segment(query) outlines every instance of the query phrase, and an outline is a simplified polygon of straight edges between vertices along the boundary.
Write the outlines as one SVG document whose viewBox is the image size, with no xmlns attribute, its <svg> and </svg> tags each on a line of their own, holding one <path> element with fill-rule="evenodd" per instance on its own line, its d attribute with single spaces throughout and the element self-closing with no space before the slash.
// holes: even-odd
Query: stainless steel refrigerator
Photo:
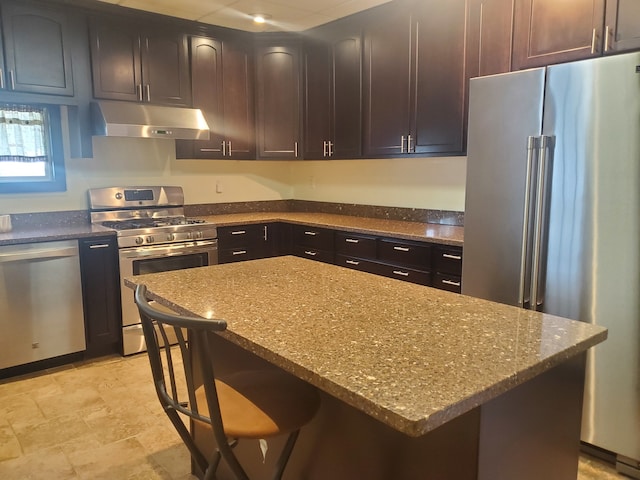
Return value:
<svg viewBox="0 0 640 480">
<path fill-rule="evenodd" d="M 640 53 L 631 53 L 470 80 L 470 95 L 462 293 L 605 326 L 609 329 L 609 340 L 589 351 L 583 413 L 582 441 L 617 454 L 619 471 L 640 478 L 640 336 Z"/>
</svg>

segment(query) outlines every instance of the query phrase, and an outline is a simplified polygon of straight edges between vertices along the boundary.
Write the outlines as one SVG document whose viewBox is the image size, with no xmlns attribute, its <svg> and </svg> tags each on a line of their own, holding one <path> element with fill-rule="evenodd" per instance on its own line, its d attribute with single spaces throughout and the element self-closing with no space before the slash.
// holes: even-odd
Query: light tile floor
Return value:
<svg viewBox="0 0 640 480">
<path fill-rule="evenodd" d="M 151 381 L 147 356 L 139 355 L 127 358 L 109 357 L 90 362 L 63 367 L 38 374 L 0 381 L 0 480 L 75 480 L 80 479 L 103 480 L 191 480 L 189 454 L 159 406 Z M 611 467 L 584 455 L 580 460 L 579 480 L 615 480 L 627 478 L 617 474 Z"/>
</svg>

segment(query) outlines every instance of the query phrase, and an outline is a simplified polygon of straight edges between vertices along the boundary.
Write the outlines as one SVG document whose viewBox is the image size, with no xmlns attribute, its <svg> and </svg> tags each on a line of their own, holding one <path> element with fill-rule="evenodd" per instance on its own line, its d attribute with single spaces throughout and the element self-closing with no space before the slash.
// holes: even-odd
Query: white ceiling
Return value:
<svg viewBox="0 0 640 480">
<path fill-rule="evenodd" d="M 300 31 L 335 20 L 389 1 L 391 0 L 99 0 L 104 2 L 190 20 L 253 32 L 272 31 Z M 265 14 L 270 16 L 264 25 L 254 23 L 251 14 Z"/>
</svg>

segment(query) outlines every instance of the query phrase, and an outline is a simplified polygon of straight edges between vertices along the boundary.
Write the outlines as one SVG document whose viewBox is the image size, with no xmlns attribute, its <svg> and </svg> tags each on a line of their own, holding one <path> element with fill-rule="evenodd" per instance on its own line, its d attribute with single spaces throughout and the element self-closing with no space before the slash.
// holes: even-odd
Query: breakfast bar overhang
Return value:
<svg viewBox="0 0 640 480">
<path fill-rule="evenodd" d="M 600 327 L 295 257 L 266 259 L 129 277 L 126 286 L 146 284 L 150 298 L 180 314 L 227 320 L 228 326 L 214 346 L 219 371 L 267 362 L 316 386 L 322 393 L 322 408 L 311 424 L 304 428 L 285 474 L 284 479 L 392 479 L 572 480 L 576 479 L 586 351 L 606 339 L 607 331 Z M 236 453 L 251 463 L 248 473 L 253 478 L 261 478 L 271 457 L 268 450 L 279 448 L 278 439 L 268 442 L 265 459 L 257 442 L 241 442 Z M 192 433 L 203 450 L 213 449 L 194 427 Z M 218 478 L 227 478 L 221 465 Z"/>
</svg>

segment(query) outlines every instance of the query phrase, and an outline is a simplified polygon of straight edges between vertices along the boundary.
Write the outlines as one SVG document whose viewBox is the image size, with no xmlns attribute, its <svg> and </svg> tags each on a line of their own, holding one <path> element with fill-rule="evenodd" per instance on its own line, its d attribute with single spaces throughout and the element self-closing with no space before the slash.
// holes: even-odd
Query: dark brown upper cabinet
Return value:
<svg viewBox="0 0 640 480">
<path fill-rule="evenodd" d="M 508 72 L 511 70 L 512 44 L 512 32 L 514 0 L 468 0 L 467 5 L 467 46 L 466 61 L 467 77 L 471 78 Z"/>
<path fill-rule="evenodd" d="M 516 70 L 575 60 L 584 59 L 601 55 L 603 47 L 603 32 L 605 5 L 605 0 L 515 0 L 513 39 L 513 58 L 512 69 Z"/>
<path fill-rule="evenodd" d="M 368 14 L 364 36 L 364 156 L 394 156 L 404 154 L 461 154 L 464 150 L 465 53 L 465 3 L 440 0 L 393 2 L 371 10 Z"/>
<path fill-rule="evenodd" d="M 176 158 L 217 159 L 225 158 L 238 159 L 248 159 L 255 158 L 255 151 L 253 77 L 251 45 L 245 42 L 230 40 L 222 41 L 205 37 L 191 37 L 190 48 L 193 107 L 201 109 L 211 130 L 209 141 L 176 141 Z"/>
<path fill-rule="evenodd" d="M 640 49 L 640 2 L 637 0 L 607 0 L 606 9 L 604 43 L 603 50 L 605 54 L 614 53 L 630 50 Z"/>
<path fill-rule="evenodd" d="M 0 38 L 0 88 L 21 92 L 74 96 L 74 89 L 70 49 L 71 40 L 66 13 L 59 9 L 53 9 L 23 1 L 2 2 L 2 38 Z M 2 63 L 2 47 L 4 47 L 5 59 Z"/>
<path fill-rule="evenodd" d="M 362 45 L 360 28 L 339 21 L 326 27 L 318 29 L 305 45 L 303 68 L 304 72 L 304 159 L 345 158 L 357 158 L 361 156 L 362 134 Z"/>
<path fill-rule="evenodd" d="M 256 83 L 257 147 L 258 158 L 273 158 L 277 159 L 298 158 L 302 155 L 300 138 L 301 128 L 301 85 L 300 48 L 297 42 L 281 42 L 272 40 L 261 39 L 256 48 Z"/>
<path fill-rule="evenodd" d="M 187 36 L 181 33 L 175 33 L 161 27 L 141 33 L 139 27 L 120 21 L 93 19 L 91 27 L 91 53 L 94 97 L 104 99 L 146 102 L 157 104 L 186 106 L 191 104 L 191 93 L 189 71 Z"/>
</svg>

